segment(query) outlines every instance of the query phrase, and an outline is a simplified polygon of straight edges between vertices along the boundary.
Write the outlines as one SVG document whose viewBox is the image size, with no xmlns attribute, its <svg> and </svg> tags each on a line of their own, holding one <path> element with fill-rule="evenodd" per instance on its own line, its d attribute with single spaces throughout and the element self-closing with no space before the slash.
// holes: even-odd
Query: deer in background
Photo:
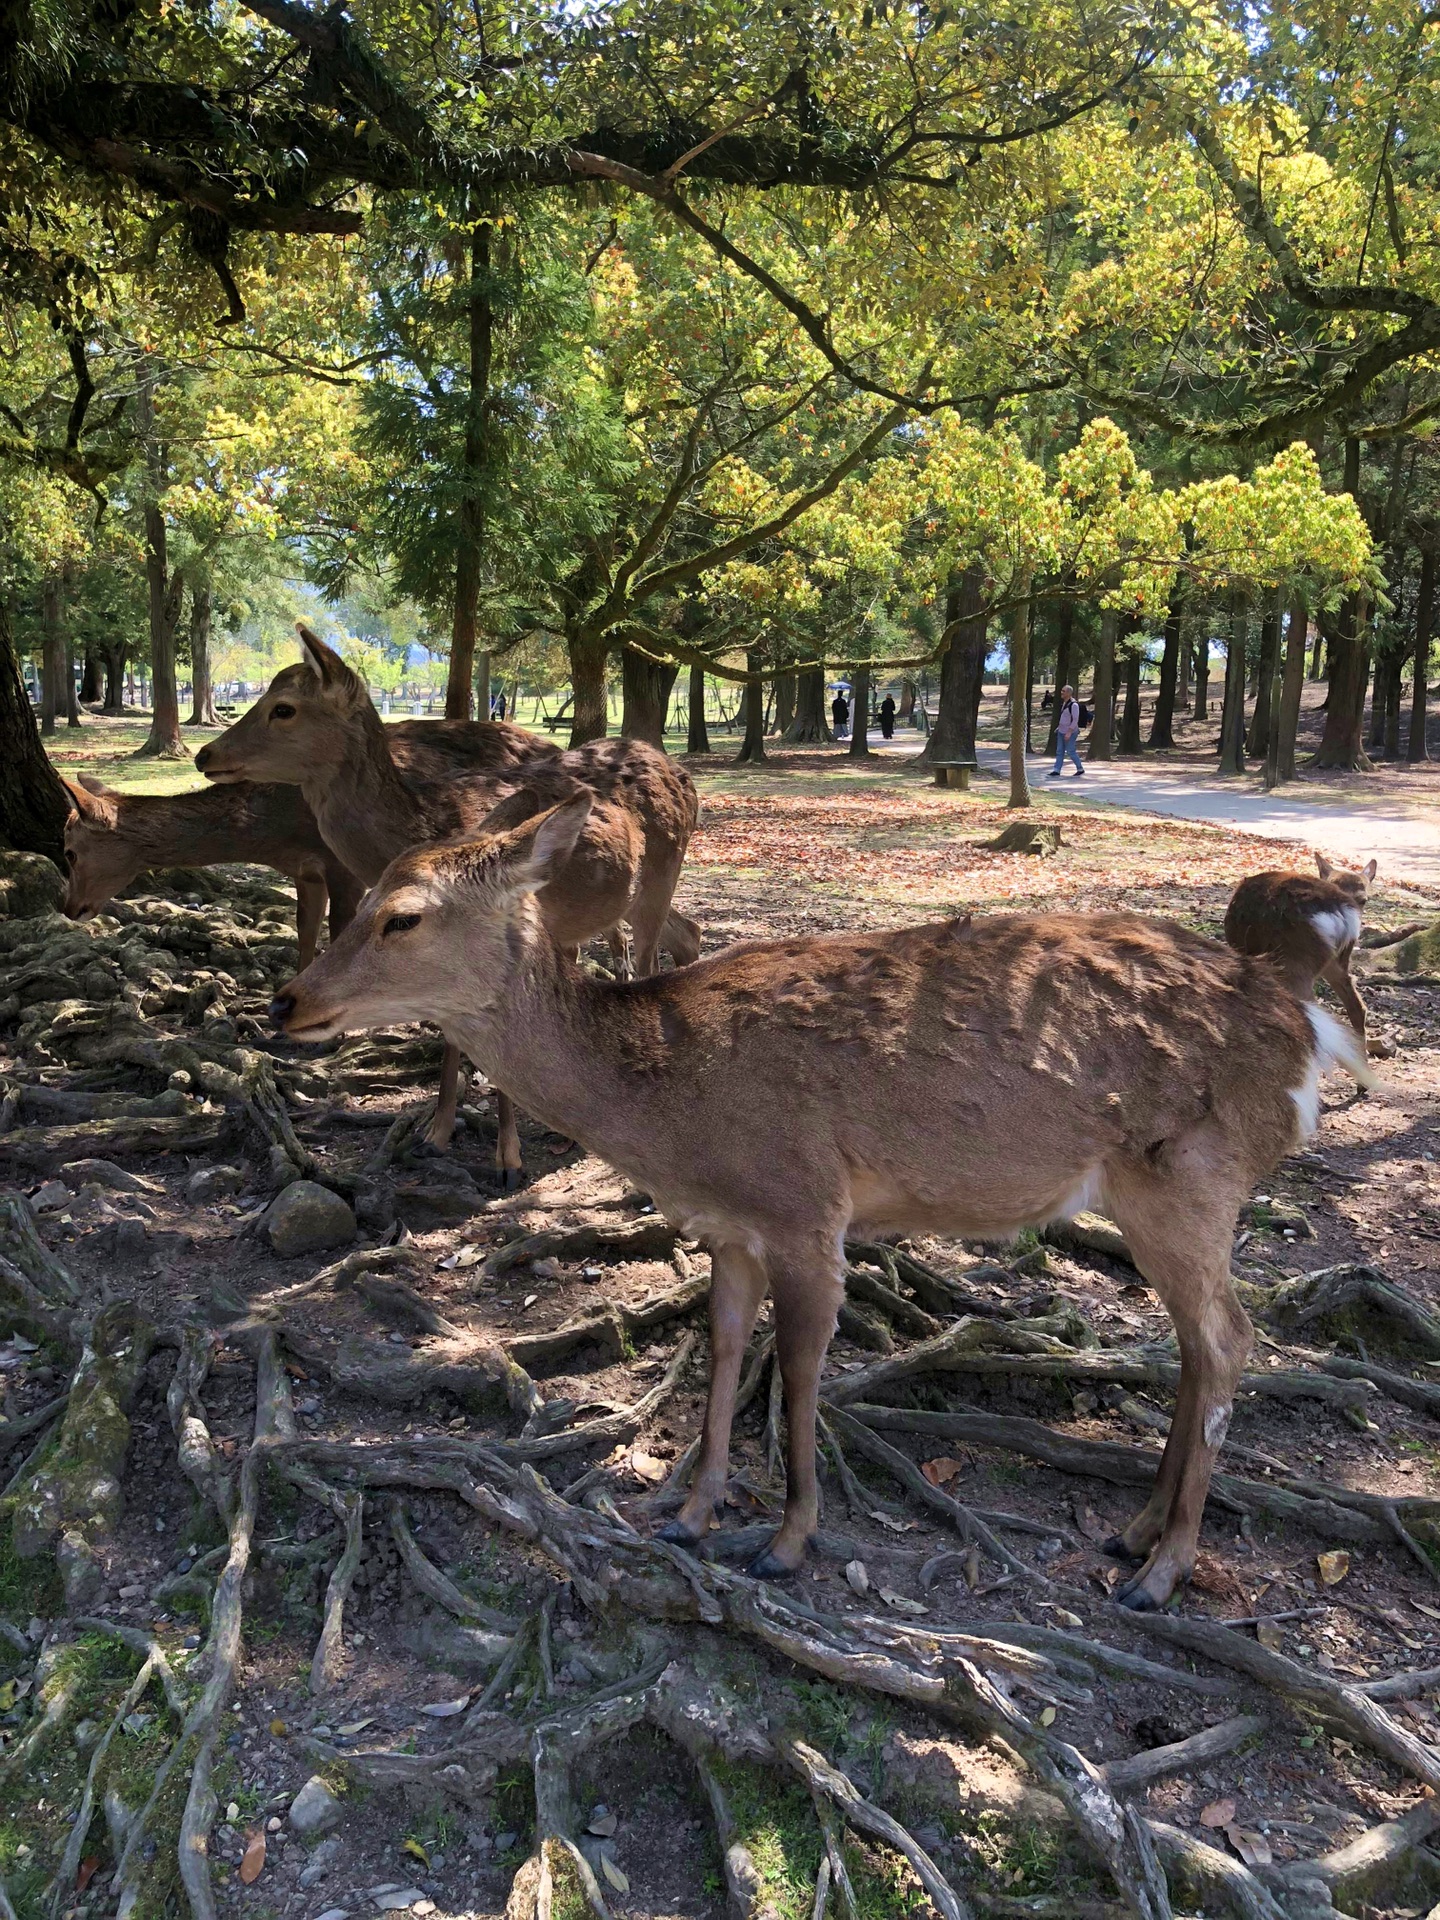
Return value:
<svg viewBox="0 0 1440 1920">
<path fill-rule="evenodd" d="M 141 873 L 159 868 L 249 862 L 273 867 L 294 881 L 300 966 L 306 966 L 315 956 L 321 919 L 329 906 L 329 928 L 332 940 L 350 920 L 365 888 L 327 847 L 311 812 L 296 789 L 246 784 L 168 796 L 121 793 L 94 782 L 84 784 L 64 778 L 73 809 L 64 830 L 67 891 L 62 910 L 73 919 L 86 919 L 98 912 Z"/>
<path fill-rule="evenodd" d="M 638 740 L 604 740 L 562 755 L 546 742 L 534 759 L 502 769 L 452 767 L 442 776 L 400 765 L 366 685 L 337 654 L 302 625 L 303 662 L 282 670 L 254 708 L 195 756 L 197 767 L 212 781 L 251 779 L 298 784 L 332 851 L 367 883 L 377 880 L 389 861 L 407 848 L 521 822 L 584 791 L 594 802 L 545 903 L 545 927 L 552 938 L 571 950 L 629 924 L 636 972 L 654 972 L 662 944 L 682 966 L 699 954 L 699 927 L 672 908 L 672 896 L 698 815 L 694 783 L 663 753 Z M 460 1055 L 448 1032 L 440 1097 L 428 1138 L 437 1147 L 448 1143 L 455 1120 Z M 505 1185 L 518 1184 L 521 1155 L 512 1099 L 497 1089 L 497 1166 Z"/>
<path fill-rule="evenodd" d="M 788 1425 L 787 1497 L 781 1526 L 750 1572 L 768 1578 L 798 1569 L 817 1521 L 815 1422 L 822 1365 L 843 1295 L 845 1236 L 903 1231 L 1002 1239 L 1102 1200 L 1176 1324 L 1182 1367 L 1175 1412 L 1152 1497 L 1111 1548 L 1139 1565 L 1118 1595 L 1132 1609 L 1160 1607 L 1193 1569 L 1203 1505 L 1253 1331 L 1230 1283 L 1231 1244 L 1239 1205 L 1318 1120 L 1320 1075 L 1336 1060 L 1365 1072 L 1350 1032 L 1258 961 L 1172 923 L 1129 915 L 1000 915 L 872 934 L 791 939 L 735 947 L 681 970 L 625 983 L 595 979 L 545 936 L 546 895 L 563 873 L 592 810 L 586 794 L 517 826 L 464 844 L 414 849 L 390 864 L 341 938 L 275 997 L 271 1014 L 286 1034 L 311 1041 L 403 1020 L 435 1020 L 532 1112 L 578 1140 L 648 1192 L 679 1231 L 704 1237 L 711 1251 L 711 1376 L 702 1447 L 688 1498 L 665 1536 L 692 1545 L 712 1526 L 726 1487 L 731 1414 L 743 1353 L 767 1287 L 772 1295 Z"/>
<path fill-rule="evenodd" d="M 1350 959 L 1361 934 L 1364 909 L 1378 870 L 1373 858 L 1361 872 L 1339 868 L 1317 853 L 1318 877 L 1272 869 L 1243 879 L 1232 897 L 1223 922 L 1226 941 L 1240 953 L 1269 956 L 1281 969 L 1294 990 L 1308 996 L 1322 979 L 1335 991 L 1363 1045 L 1366 1040 L 1366 1013 L 1350 974 Z"/>
</svg>

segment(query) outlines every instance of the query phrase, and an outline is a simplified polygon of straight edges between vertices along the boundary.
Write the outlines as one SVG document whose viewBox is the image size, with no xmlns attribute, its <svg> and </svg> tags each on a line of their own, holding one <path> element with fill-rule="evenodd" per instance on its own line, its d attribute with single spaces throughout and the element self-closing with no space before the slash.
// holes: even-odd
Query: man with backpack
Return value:
<svg viewBox="0 0 1440 1920">
<path fill-rule="evenodd" d="M 1083 710 L 1075 695 L 1073 687 L 1066 686 L 1061 689 L 1056 728 L 1057 750 L 1055 765 L 1048 777 L 1053 778 L 1061 777 L 1064 762 L 1067 756 L 1073 759 L 1077 778 L 1085 772 L 1078 753 L 1078 736 L 1083 720 Z"/>
</svg>

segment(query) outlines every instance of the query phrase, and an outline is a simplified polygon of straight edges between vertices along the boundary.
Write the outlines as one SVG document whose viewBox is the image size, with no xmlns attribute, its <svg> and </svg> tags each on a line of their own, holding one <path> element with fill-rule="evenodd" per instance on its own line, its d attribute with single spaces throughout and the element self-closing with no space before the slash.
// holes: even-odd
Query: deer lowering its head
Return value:
<svg viewBox="0 0 1440 1920">
<path fill-rule="evenodd" d="M 390 865 L 341 939 L 278 995 L 271 1011 L 287 1033 L 307 1040 L 404 1019 L 435 1018 L 532 1110 L 636 1181 L 680 1229 L 706 1238 L 712 1256 L 711 1377 L 701 1459 L 670 1537 L 693 1542 L 711 1526 L 725 1490 L 731 1412 L 743 1353 L 767 1287 L 772 1296 L 789 1431 L 787 1500 L 781 1527 L 752 1571 L 769 1577 L 797 1568 L 817 1519 L 814 1435 L 821 1370 L 842 1298 L 846 1233 L 915 1230 L 998 1239 L 1102 1199 L 1176 1323 L 1183 1365 L 1176 1410 L 1153 1496 L 1114 1545 L 1140 1565 L 1121 1593 L 1130 1607 L 1159 1606 L 1193 1567 L 1201 1512 L 1252 1332 L 1230 1283 L 1231 1235 L 1243 1198 L 1316 1121 L 1320 1073 L 1354 1046 L 1346 1029 L 1277 983 L 1272 969 L 1176 925 L 1132 916 L 998 916 L 869 935 L 784 940 L 737 947 L 683 970 L 629 983 L 600 982 L 579 969 L 543 934 L 543 899 L 587 821 L 584 797 L 505 832 L 462 845 L 413 851 Z"/>
<path fill-rule="evenodd" d="M 1223 928 L 1227 942 L 1241 953 L 1270 956 L 1281 968 L 1295 990 L 1309 996 L 1317 980 L 1324 980 L 1336 993 L 1363 1044 L 1366 1034 L 1366 1013 L 1350 974 L 1351 956 L 1360 936 L 1363 914 L 1378 867 L 1373 859 L 1359 872 L 1337 867 L 1317 854 L 1318 877 L 1272 869 L 1246 878 L 1237 888 L 1227 909 Z"/>
<path fill-rule="evenodd" d="M 661 752 L 636 740 L 601 741 L 564 755 L 538 740 L 534 759 L 515 758 L 532 735 L 501 723 L 431 722 L 423 765 L 410 739 L 396 752 L 397 729 L 381 721 L 362 679 L 309 629 L 300 628 L 305 662 L 283 669 L 250 712 L 196 755 L 196 765 L 211 780 L 255 779 L 297 784 L 333 851 L 367 883 L 377 880 L 388 862 L 405 849 L 521 822 L 583 791 L 594 804 L 545 900 L 545 922 L 552 939 L 572 948 L 630 927 L 635 970 L 653 972 L 663 944 L 680 965 L 699 955 L 699 928 L 670 905 L 699 810 L 693 782 Z M 428 1138 L 436 1146 L 448 1144 L 455 1114 L 460 1054 L 449 1031 L 440 1098 Z M 517 1184 L 521 1162 L 519 1136 L 508 1091 L 498 1096 L 497 1164 L 505 1185 Z M 478 740 L 478 760 L 467 765 L 463 754 Z"/>
<path fill-rule="evenodd" d="M 364 888 L 328 848 L 308 807 L 296 789 L 243 784 L 170 796 L 128 794 L 64 780 L 73 807 L 64 831 L 68 885 L 63 909 L 70 918 L 85 919 L 96 913 L 142 872 L 165 867 L 251 862 L 272 866 L 295 881 L 297 897 L 297 932 L 301 967 L 314 958 L 321 918 L 329 904 L 329 929 L 333 939 L 349 921 Z"/>
</svg>

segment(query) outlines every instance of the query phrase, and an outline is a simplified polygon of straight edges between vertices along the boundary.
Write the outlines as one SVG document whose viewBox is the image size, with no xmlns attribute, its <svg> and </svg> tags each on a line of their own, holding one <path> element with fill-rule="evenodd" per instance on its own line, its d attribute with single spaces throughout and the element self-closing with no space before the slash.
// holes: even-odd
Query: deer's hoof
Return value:
<svg viewBox="0 0 1440 1920">
<path fill-rule="evenodd" d="M 519 1190 L 524 1182 L 523 1170 L 516 1168 L 500 1168 L 498 1172 L 498 1182 L 502 1192 L 513 1192 Z"/>
<path fill-rule="evenodd" d="M 699 1536 L 693 1534 L 677 1518 L 673 1518 L 659 1529 L 655 1537 L 662 1541 L 691 1549 L 699 1543 Z"/>
<path fill-rule="evenodd" d="M 1133 1583 L 1119 1589 L 1115 1596 L 1117 1604 L 1130 1611 L 1141 1612 L 1160 1611 L 1162 1603 L 1158 1601 L 1140 1584 Z"/>
<path fill-rule="evenodd" d="M 757 1556 L 746 1568 L 747 1576 L 756 1579 L 769 1581 L 792 1577 L 799 1569 L 787 1566 L 768 1549 Z"/>
<path fill-rule="evenodd" d="M 1100 1549 L 1105 1556 L 1119 1562 L 1132 1565 L 1142 1563 L 1146 1556 L 1134 1552 L 1127 1547 L 1122 1534 L 1116 1534 L 1105 1540 Z"/>
</svg>

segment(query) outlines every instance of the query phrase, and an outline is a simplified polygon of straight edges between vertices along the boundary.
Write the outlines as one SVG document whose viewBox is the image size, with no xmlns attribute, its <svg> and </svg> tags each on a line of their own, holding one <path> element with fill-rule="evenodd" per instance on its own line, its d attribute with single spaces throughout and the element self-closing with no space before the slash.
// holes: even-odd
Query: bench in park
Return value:
<svg viewBox="0 0 1440 1920">
<path fill-rule="evenodd" d="M 945 786 L 968 790 L 970 786 L 971 776 L 979 764 L 974 757 L 931 762 L 936 786 Z"/>
</svg>

